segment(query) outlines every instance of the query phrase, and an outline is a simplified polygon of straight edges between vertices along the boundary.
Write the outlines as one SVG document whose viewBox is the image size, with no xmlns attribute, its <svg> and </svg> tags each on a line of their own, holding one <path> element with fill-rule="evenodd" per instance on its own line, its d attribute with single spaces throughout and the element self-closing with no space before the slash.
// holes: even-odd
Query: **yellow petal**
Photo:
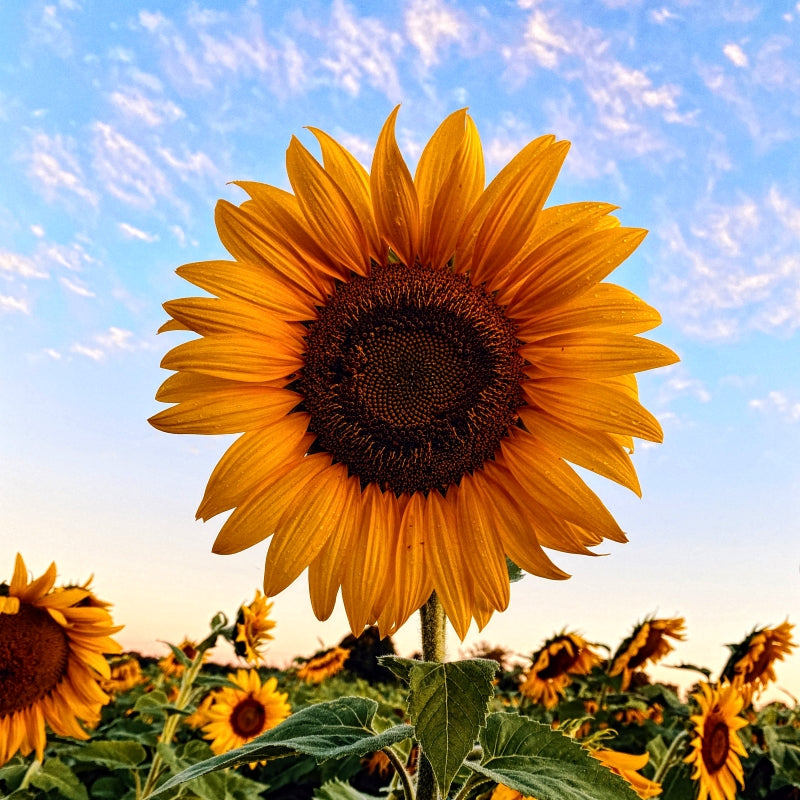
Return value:
<svg viewBox="0 0 800 800">
<path fill-rule="evenodd" d="M 631 396 L 617 387 L 601 381 L 566 378 L 548 378 L 540 380 L 531 380 L 523 382 L 523 390 L 526 401 L 534 408 L 539 407 L 563 423 L 591 429 L 630 435 L 656 442 L 663 441 L 663 432 L 656 418 Z"/>
<path fill-rule="evenodd" d="M 242 385 L 236 381 L 232 381 L 192 372 L 178 372 L 168 377 L 162 384 L 156 394 L 155 399 L 161 402 L 174 403 L 203 397 L 215 394 L 220 391 L 236 390 Z M 269 381 L 258 384 L 261 388 L 285 388 L 287 381 L 285 380 Z"/>
<path fill-rule="evenodd" d="M 157 333 L 160 334 L 165 332 L 191 330 L 188 326 L 174 319 L 171 319 L 164 323 L 157 329 Z"/>
<path fill-rule="evenodd" d="M 264 427 L 290 411 L 300 402 L 301 398 L 291 391 L 237 383 L 234 388 L 219 390 L 210 395 L 193 398 L 160 412 L 149 419 L 150 424 L 164 432 L 206 434 L 239 433 Z"/>
<path fill-rule="evenodd" d="M 366 238 L 363 227 L 351 203 L 333 179 L 296 137 L 293 137 L 286 155 L 287 172 L 299 204 L 318 244 L 322 246 L 344 265 L 358 274 L 366 275 L 369 268 L 369 256 Z"/>
<path fill-rule="evenodd" d="M 285 465 L 278 475 L 269 479 L 266 484 L 251 495 L 247 501 L 234 510 L 221 529 L 212 548 L 213 552 L 220 554 L 229 554 L 239 552 L 265 539 L 274 533 L 284 512 L 291 509 L 303 495 L 307 484 L 330 465 L 332 459 L 328 454 L 318 453 Z"/>
<path fill-rule="evenodd" d="M 370 193 L 370 179 L 366 169 L 343 147 L 325 132 L 316 128 L 308 128 L 318 140 L 321 148 L 324 168 L 342 190 L 350 201 L 362 225 L 366 236 L 371 257 L 380 263 L 386 263 L 386 247 L 382 244 L 375 221 Z"/>
<path fill-rule="evenodd" d="M 198 518 L 207 519 L 241 504 L 256 488 L 289 462 L 294 462 L 303 457 L 315 437 L 307 432 L 309 417 L 306 413 L 291 413 L 260 429 L 242 434 L 228 449 L 217 464 L 210 477 L 197 513 Z"/>
<path fill-rule="evenodd" d="M 296 344 L 286 343 L 263 336 L 255 336 L 237 332 L 203 337 L 186 342 L 174 348 L 165 355 L 161 362 L 161 367 L 174 371 L 182 370 L 201 373 L 228 380 L 256 383 L 287 378 L 301 369 L 304 362 Z"/>
<path fill-rule="evenodd" d="M 284 281 L 277 271 L 264 265 L 226 261 L 207 261 L 183 265 L 176 270 L 177 274 L 191 283 L 219 297 L 238 297 L 278 315 L 283 319 L 298 321 L 308 321 L 316 319 L 317 315 L 314 305 L 314 298 Z"/>
<path fill-rule="evenodd" d="M 631 335 L 604 333 L 571 333 L 552 336 L 521 347 L 520 354 L 544 373 L 582 378 L 606 378 L 665 366 L 678 362 L 679 358 L 674 352 L 662 344 Z"/>
<path fill-rule="evenodd" d="M 264 577 L 264 591 L 266 595 L 273 596 L 289 586 L 309 565 L 325 546 L 336 527 L 343 507 L 344 495 L 343 490 L 347 480 L 347 469 L 341 462 L 329 466 L 314 476 L 304 485 L 302 501 L 286 507 L 279 521 L 267 555 Z"/>
<path fill-rule="evenodd" d="M 379 233 L 404 264 L 413 266 L 419 253 L 420 223 L 419 203 L 413 180 L 396 142 L 394 131 L 399 105 L 388 117 L 379 135 L 374 152 L 370 178 L 375 217 Z"/>
</svg>

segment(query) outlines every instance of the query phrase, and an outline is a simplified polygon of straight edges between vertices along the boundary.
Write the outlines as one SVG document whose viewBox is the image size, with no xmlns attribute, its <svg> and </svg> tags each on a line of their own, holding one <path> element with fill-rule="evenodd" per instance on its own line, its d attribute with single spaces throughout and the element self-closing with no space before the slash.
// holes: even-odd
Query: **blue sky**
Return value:
<svg viewBox="0 0 800 800">
<path fill-rule="evenodd" d="M 613 648 L 646 613 L 686 616 L 689 636 L 668 662 L 692 661 L 718 671 L 728 656 L 723 644 L 739 640 L 755 626 L 800 621 L 800 147 L 800 3 L 781 0 L 549 1 L 481 3 L 414 0 L 396 3 L 354 2 L 112 3 L 58 0 L 0 6 L 0 146 L 4 152 L 0 199 L 0 413 L 0 576 L 9 575 L 18 549 L 38 575 L 55 559 L 65 580 L 83 580 L 93 572 L 98 593 L 114 602 L 124 645 L 156 652 L 160 640 L 202 635 L 214 611 L 233 612 L 261 583 L 264 549 L 220 558 L 209 551 L 221 522 L 196 523 L 193 516 L 207 477 L 228 442 L 215 438 L 167 436 L 149 427 L 162 354 L 177 341 L 154 333 L 165 317 L 160 303 L 188 292 L 173 270 L 184 262 L 225 257 L 212 221 L 216 198 L 242 199 L 231 179 L 258 180 L 288 188 L 283 155 L 293 133 L 311 145 L 305 124 L 326 129 L 368 165 L 377 133 L 392 107 L 402 102 L 397 137 L 410 164 L 446 113 L 468 105 L 481 133 L 490 175 L 532 138 L 549 131 L 573 145 L 550 202 L 601 200 L 617 204 L 623 224 L 648 228 L 651 234 L 613 277 L 659 308 L 665 320 L 654 336 L 681 354 L 681 364 L 642 377 L 642 399 L 665 427 L 665 444 L 640 447 L 634 457 L 644 492 L 641 500 L 606 482 L 588 478 L 629 534 L 629 544 L 605 547 L 608 558 L 556 557 L 574 578 L 559 584 L 529 577 L 513 587 L 511 608 L 466 642 L 485 639 L 528 654 L 565 625 Z M 277 662 L 338 641 L 347 631 L 340 609 L 326 624 L 312 618 L 303 578 L 275 601 Z M 800 697 L 800 652 L 779 667 L 779 684 Z M 417 628 L 411 622 L 396 639 L 406 655 L 416 647 Z"/>
</svg>

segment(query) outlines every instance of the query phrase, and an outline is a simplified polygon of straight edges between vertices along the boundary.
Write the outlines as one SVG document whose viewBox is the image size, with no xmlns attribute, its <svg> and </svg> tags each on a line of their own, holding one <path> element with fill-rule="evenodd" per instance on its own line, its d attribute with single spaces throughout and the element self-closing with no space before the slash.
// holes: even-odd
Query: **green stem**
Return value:
<svg viewBox="0 0 800 800">
<path fill-rule="evenodd" d="M 657 769 L 653 779 L 655 783 L 662 783 L 664 777 L 671 765 L 678 748 L 682 743 L 684 739 L 688 737 L 688 732 L 684 730 L 679 733 L 672 742 L 664 758 Z"/>
<path fill-rule="evenodd" d="M 445 630 L 446 618 L 444 609 L 434 592 L 420 610 L 421 624 L 422 652 L 424 661 L 442 663 L 445 659 Z M 417 800 L 438 800 L 439 794 L 434 774 L 430 763 L 424 754 L 420 751 L 418 767 L 417 790 Z"/>
<path fill-rule="evenodd" d="M 393 766 L 397 776 L 402 784 L 403 788 L 404 796 L 406 800 L 414 800 L 414 793 L 410 777 L 402 761 L 394 750 L 390 747 L 387 747 L 382 750 L 386 755 Z"/>
</svg>

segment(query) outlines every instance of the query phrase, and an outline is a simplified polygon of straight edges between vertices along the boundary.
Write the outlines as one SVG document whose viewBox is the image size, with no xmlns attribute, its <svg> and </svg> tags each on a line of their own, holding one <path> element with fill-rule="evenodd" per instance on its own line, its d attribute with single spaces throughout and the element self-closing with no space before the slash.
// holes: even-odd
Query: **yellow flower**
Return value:
<svg viewBox="0 0 800 800">
<path fill-rule="evenodd" d="M 110 662 L 110 677 L 101 682 L 102 689 L 110 694 L 123 693 L 128 691 L 145 680 L 139 661 L 135 656 L 128 655 Z"/>
<path fill-rule="evenodd" d="M 288 702 L 288 695 L 277 691 L 277 678 L 269 678 L 263 685 L 257 671 L 241 669 L 228 676 L 228 680 L 237 685 L 238 689 L 225 687 L 212 693 L 213 700 L 204 710 L 209 721 L 203 727 L 204 738 L 209 739 L 212 751 L 218 755 L 245 744 L 265 731 L 276 726 L 290 715 L 291 708 Z"/>
<path fill-rule="evenodd" d="M 0 766 L 18 751 L 24 756 L 35 750 L 37 759 L 42 760 L 46 741 L 45 724 L 59 735 L 82 739 L 89 738 L 79 721 L 92 725 L 98 721 L 100 708 L 110 700 L 98 684 L 101 679 L 109 677 L 110 671 L 104 653 L 118 653 L 122 649 L 110 636 L 120 630 L 122 626 L 114 626 L 107 608 L 81 604 L 91 594 L 84 588 L 75 588 L 53 591 L 57 568 L 53 563 L 41 577 L 30 581 L 24 561 L 18 553 L 11 584 L 2 584 L 3 603 L 0 607 L 0 734 Z"/>
<path fill-rule="evenodd" d="M 701 692 L 692 695 L 699 705 L 701 713 L 690 718 L 694 725 L 694 737 L 691 743 L 692 750 L 684 760 L 694 766 L 692 779 L 699 782 L 698 800 L 705 800 L 710 796 L 712 800 L 734 800 L 737 794 L 736 782 L 744 786 L 743 770 L 739 757 L 747 755 L 737 731 L 747 725 L 747 721 L 738 716 L 743 706 L 743 699 L 737 688 L 729 684 L 716 687 L 701 682 Z"/>
<path fill-rule="evenodd" d="M 528 144 L 485 189 L 481 142 L 473 121 L 463 109 L 447 116 L 423 151 L 413 178 L 395 141 L 395 109 L 379 134 L 370 174 L 335 139 L 313 128 L 322 149 L 322 164 L 295 138 L 287 150 L 287 173 L 294 194 L 260 183 L 239 183 L 251 198 L 238 207 L 220 200 L 216 213 L 217 230 L 232 259 L 186 264 L 177 273 L 211 295 L 166 302 L 170 320 L 161 330 L 188 330 L 200 335 L 167 352 L 161 366 L 174 371 L 157 392 L 157 400 L 176 404 L 151 418 L 153 426 L 172 433 L 240 434 L 212 473 L 197 515 L 204 519 L 233 509 L 214 543 L 215 553 L 235 553 L 273 536 L 266 558 L 264 592 L 274 597 L 308 569 L 311 603 L 318 618 L 329 617 L 339 591 L 354 635 L 375 621 L 384 635 L 395 632 L 435 591 L 461 639 L 474 618 L 481 627 L 510 600 L 506 556 L 527 572 L 554 579 L 569 577 L 549 560 L 542 548 L 585 554 L 605 538 L 625 542 L 621 527 L 567 461 L 641 492 L 630 458 L 634 437 L 660 442 L 663 433 L 656 419 L 639 403 L 635 373 L 677 361 L 668 348 L 638 336 L 660 324 L 659 313 L 624 288 L 603 281 L 641 243 L 646 231 L 620 227 L 610 204 L 591 202 L 543 208 L 569 146 L 546 135 Z"/>
<path fill-rule="evenodd" d="M 635 755 L 603 749 L 598 749 L 591 753 L 592 757 L 596 758 L 613 772 L 622 777 L 628 782 L 641 798 L 652 798 L 661 794 L 661 785 L 642 776 L 638 771 L 645 767 L 649 759 L 649 754 Z"/>
<path fill-rule="evenodd" d="M 753 692 L 760 692 L 772 681 L 777 680 L 774 668 L 775 662 L 781 660 L 795 648 L 791 633 L 794 626 L 785 621 L 775 628 L 764 628 L 755 630 L 742 642 L 731 647 L 732 653 L 722 672 L 722 679 L 729 681 L 741 691 L 746 693 L 748 702 Z"/>
<path fill-rule="evenodd" d="M 680 618 L 656 619 L 649 618 L 636 626 L 632 634 L 621 643 L 612 660 L 609 675 L 613 676 L 622 674 L 621 690 L 628 689 L 633 671 L 642 668 L 648 663 L 656 663 L 674 649 L 667 637 L 679 640 L 684 640 L 685 619 Z"/>
<path fill-rule="evenodd" d="M 582 637 L 573 632 L 569 633 L 565 632 L 550 639 L 533 655 L 531 667 L 523 676 L 523 681 L 520 686 L 520 692 L 534 702 L 543 703 L 549 710 L 557 705 L 559 697 L 564 695 L 565 689 L 571 682 L 571 675 L 582 675 L 590 673 L 593 667 L 599 664 L 601 660 Z"/>
<path fill-rule="evenodd" d="M 237 655 L 251 664 L 255 665 L 264 660 L 262 650 L 273 636 L 269 631 L 275 627 L 275 622 L 268 617 L 273 604 L 267 601 L 261 592 L 257 590 L 254 599 L 249 605 L 243 605 L 238 609 L 235 627 L 234 649 Z"/>
<path fill-rule="evenodd" d="M 180 678 L 183 674 L 185 668 L 183 664 L 177 659 L 171 650 L 169 653 L 158 661 L 158 667 L 165 676 L 169 678 Z M 192 662 L 197 656 L 197 642 L 185 638 L 177 647 Z M 209 651 L 203 652 L 203 663 L 208 657 Z"/>
<path fill-rule="evenodd" d="M 336 646 L 314 656 L 304 663 L 297 671 L 297 677 L 308 683 L 318 684 L 341 671 L 350 655 L 350 650 Z"/>
</svg>

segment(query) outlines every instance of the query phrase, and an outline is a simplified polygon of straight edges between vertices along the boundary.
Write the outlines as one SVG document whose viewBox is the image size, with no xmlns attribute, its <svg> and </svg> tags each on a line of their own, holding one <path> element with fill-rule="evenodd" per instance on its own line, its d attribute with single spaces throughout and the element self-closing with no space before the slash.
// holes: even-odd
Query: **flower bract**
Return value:
<svg viewBox="0 0 800 800">
<path fill-rule="evenodd" d="M 98 683 L 111 675 L 104 653 L 120 653 L 121 647 L 110 637 L 122 628 L 115 626 L 105 604 L 85 603 L 92 593 L 80 587 L 53 590 L 57 569 L 54 562 L 40 578 L 30 580 L 23 558 L 17 554 L 11 583 L 2 585 L 0 617 L 0 766 L 19 751 L 23 756 L 35 751 L 37 759 L 41 761 L 46 743 L 46 725 L 59 735 L 85 740 L 89 737 L 81 723 L 92 725 L 98 721 L 100 708 L 110 700 Z"/>
<path fill-rule="evenodd" d="M 568 577 L 542 549 L 587 554 L 603 540 L 626 541 L 618 523 L 570 465 L 580 465 L 640 493 L 630 456 L 634 437 L 660 442 L 661 426 L 638 400 L 636 373 L 674 363 L 673 351 L 640 335 L 661 323 L 659 313 L 629 291 L 604 279 L 638 247 L 646 231 L 621 226 L 610 203 L 582 202 L 544 208 L 569 146 L 549 135 L 530 141 L 486 187 L 480 136 L 464 109 L 447 116 L 423 150 L 413 177 L 395 140 L 396 109 L 380 131 L 369 172 L 326 132 L 311 128 L 321 148 L 321 162 L 294 138 L 285 158 L 291 192 L 256 182 L 238 183 L 250 198 L 238 206 L 221 200 L 216 209 L 217 231 L 232 259 L 186 264 L 177 273 L 208 294 L 168 301 L 166 329 L 198 334 L 167 352 L 161 366 L 172 371 L 156 398 L 172 405 L 149 420 L 164 432 L 239 435 L 213 471 L 197 513 L 203 520 L 231 510 L 213 546 L 217 553 L 235 553 L 272 537 L 266 557 L 264 592 L 273 597 L 307 570 L 311 602 L 317 617 L 328 618 L 340 592 L 353 634 L 376 622 L 384 636 L 397 630 L 435 591 L 461 639 L 474 618 L 480 628 L 509 602 L 508 558 L 525 571 L 555 580 Z"/>
</svg>

